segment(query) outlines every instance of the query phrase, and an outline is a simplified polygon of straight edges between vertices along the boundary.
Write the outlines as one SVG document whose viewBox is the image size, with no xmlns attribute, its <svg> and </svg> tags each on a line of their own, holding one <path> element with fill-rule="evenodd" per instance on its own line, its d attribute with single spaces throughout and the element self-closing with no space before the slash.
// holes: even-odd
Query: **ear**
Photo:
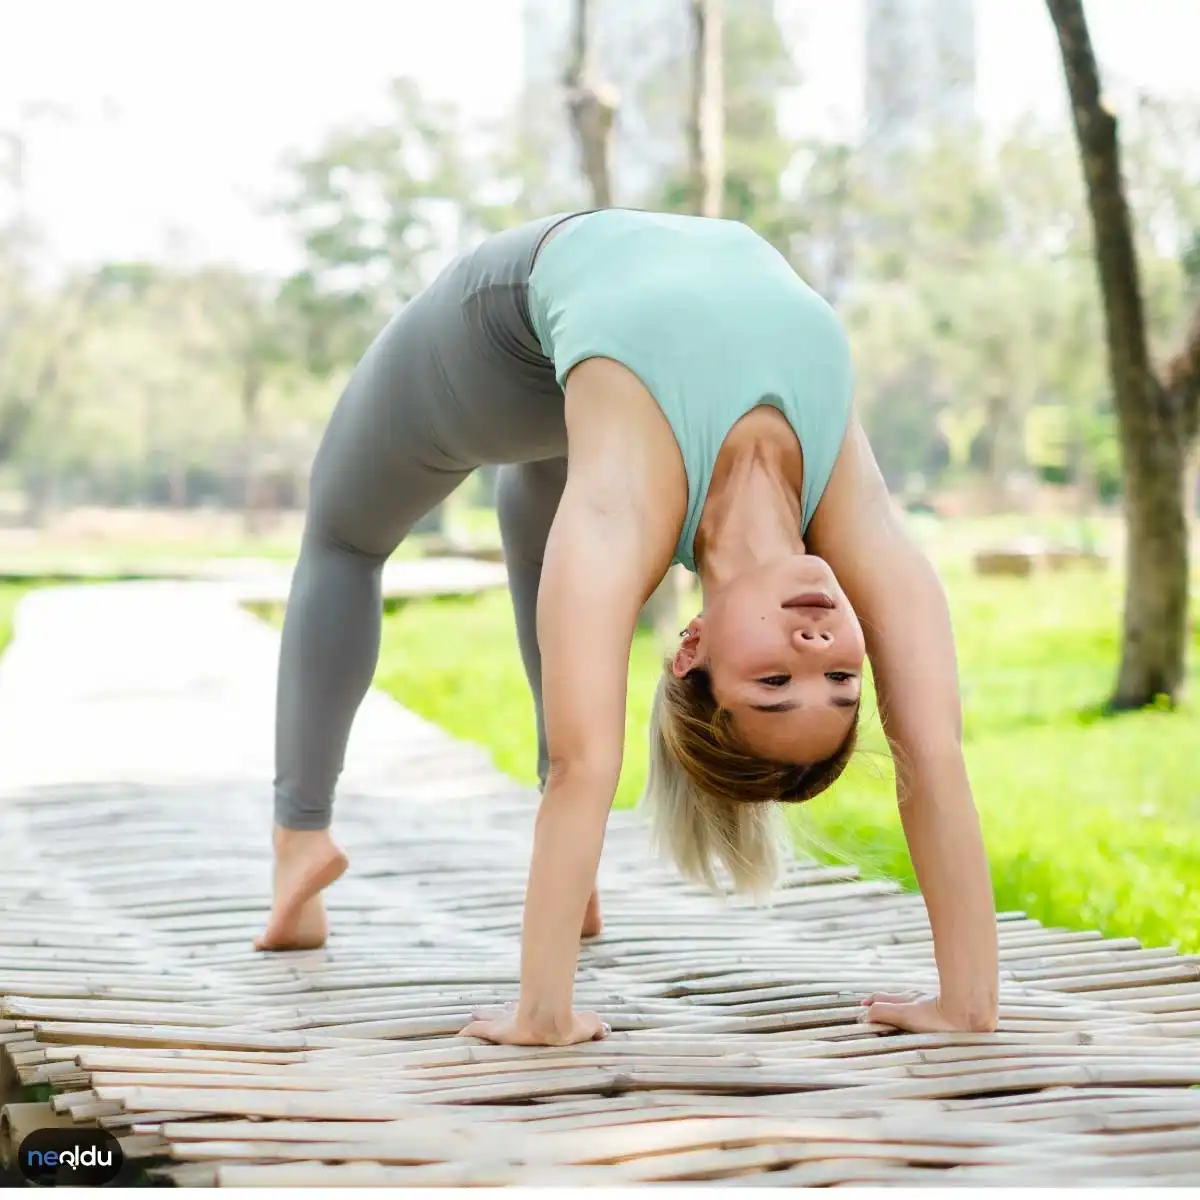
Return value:
<svg viewBox="0 0 1200 1200">
<path fill-rule="evenodd" d="M 704 624 L 702 617 L 695 617 L 682 633 L 682 642 L 671 662 L 672 673 L 678 678 L 682 678 L 698 664 L 700 636 L 703 630 Z"/>
</svg>

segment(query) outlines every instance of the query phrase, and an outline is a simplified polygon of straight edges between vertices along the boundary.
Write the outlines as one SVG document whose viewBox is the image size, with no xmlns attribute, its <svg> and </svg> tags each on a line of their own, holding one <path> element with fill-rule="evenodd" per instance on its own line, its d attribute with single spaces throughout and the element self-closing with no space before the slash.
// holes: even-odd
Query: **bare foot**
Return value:
<svg viewBox="0 0 1200 1200">
<path fill-rule="evenodd" d="M 348 858 L 333 841 L 327 830 L 311 831 L 288 830 L 276 827 L 274 834 L 275 867 L 273 909 L 265 931 L 254 943 L 257 950 L 292 950 L 320 948 L 328 936 L 327 918 L 320 893 L 342 875 L 348 864 Z"/>
<path fill-rule="evenodd" d="M 587 938 L 599 935 L 603 928 L 603 924 L 598 889 L 593 888 L 586 908 L 581 930 L 581 937 Z"/>
</svg>

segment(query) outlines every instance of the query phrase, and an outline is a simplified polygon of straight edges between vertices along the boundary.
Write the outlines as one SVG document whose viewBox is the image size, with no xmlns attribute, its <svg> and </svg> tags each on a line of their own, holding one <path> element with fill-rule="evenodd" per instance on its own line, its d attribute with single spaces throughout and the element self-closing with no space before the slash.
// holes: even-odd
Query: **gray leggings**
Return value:
<svg viewBox="0 0 1200 1200">
<path fill-rule="evenodd" d="M 535 705 L 539 776 L 544 784 L 547 765 L 535 607 L 544 551 L 566 478 L 564 398 L 530 325 L 526 287 L 537 249 L 551 229 L 572 214 L 559 214 L 494 236 L 450 265 L 428 289 L 394 318 L 365 353 L 336 406 L 313 463 L 307 519 L 284 622 L 277 686 L 275 820 L 282 827 L 299 830 L 326 829 L 353 721 L 373 677 L 380 648 L 382 566 L 417 521 L 438 505 L 482 463 L 498 464 L 497 505 L 519 647 Z"/>
</svg>

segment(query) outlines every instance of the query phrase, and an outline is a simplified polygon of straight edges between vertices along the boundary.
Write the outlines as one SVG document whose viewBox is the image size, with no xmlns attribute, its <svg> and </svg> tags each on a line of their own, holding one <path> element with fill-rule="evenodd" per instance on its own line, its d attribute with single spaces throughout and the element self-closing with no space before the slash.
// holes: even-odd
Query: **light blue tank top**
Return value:
<svg viewBox="0 0 1200 1200">
<path fill-rule="evenodd" d="M 694 571 L 693 544 L 719 451 L 734 423 L 761 404 L 777 407 L 793 428 L 803 453 L 802 533 L 806 530 L 829 479 L 846 432 L 851 405 L 852 375 L 848 345 L 842 326 L 828 304 L 806 285 L 773 247 L 741 222 L 626 210 L 605 210 L 578 217 L 544 246 L 531 274 L 529 292 L 531 320 L 544 353 L 552 360 L 560 387 L 573 367 L 592 356 L 613 358 L 637 375 L 660 406 L 680 448 L 688 485 L 688 503 L 674 559 Z"/>
</svg>

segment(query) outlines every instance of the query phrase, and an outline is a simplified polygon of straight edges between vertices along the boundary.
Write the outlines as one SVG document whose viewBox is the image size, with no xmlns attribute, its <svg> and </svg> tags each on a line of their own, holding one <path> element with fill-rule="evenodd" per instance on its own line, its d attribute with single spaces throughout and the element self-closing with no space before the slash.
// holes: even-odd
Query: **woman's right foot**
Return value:
<svg viewBox="0 0 1200 1200">
<path fill-rule="evenodd" d="M 341 876 L 348 865 L 348 858 L 333 841 L 327 830 L 309 831 L 288 830 L 276 827 L 274 834 L 275 863 L 273 908 L 265 931 L 255 942 L 255 949 L 274 951 L 312 949 L 323 946 L 328 936 L 328 925 L 321 892 Z"/>
</svg>

